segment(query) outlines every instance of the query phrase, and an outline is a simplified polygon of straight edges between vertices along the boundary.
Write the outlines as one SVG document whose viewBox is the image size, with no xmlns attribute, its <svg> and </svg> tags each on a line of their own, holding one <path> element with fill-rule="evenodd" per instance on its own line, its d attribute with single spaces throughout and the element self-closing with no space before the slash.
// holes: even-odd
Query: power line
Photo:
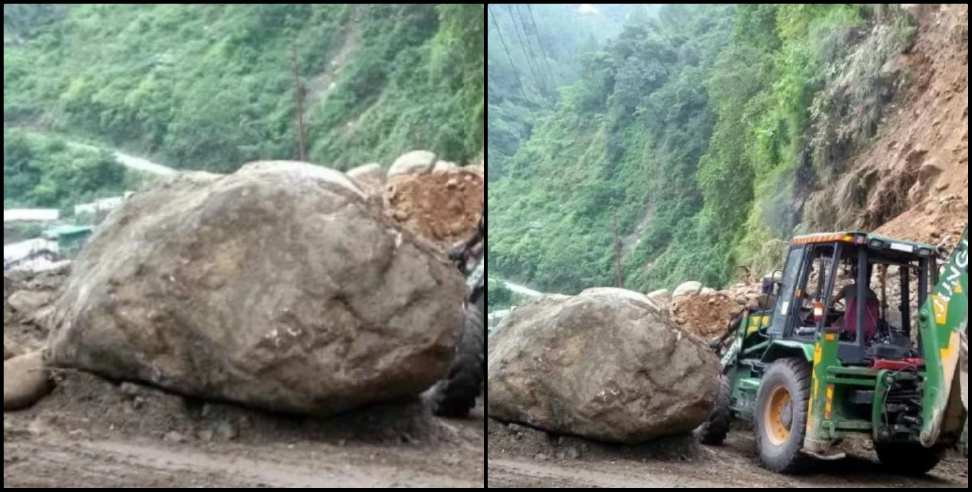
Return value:
<svg viewBox="0 0 972 492">
<path fill-rule="evenodd" d="M 514 27 L 514 31 L 520 43 L 521 50 L 524 54 L 525 59 L 533 77 L 534 82 L 541 91 L 543 90 L 542 83 L 538 74 L 538 70 L 535 65 L 532 55 L 529 53 L 530 47 L 525 41 L 525 34 L 521 34 L 522 26 L 517 24 L 517 18 L 514 14 L 512 5 L 507 5 L 508 14 L 510 17 Z"/>
<path fill-rule="evenodd" d="M 488 10 L 488 16 L 492 21 L 494 28 L 495 28 L 501 44 L 508 59 L 512 71 L 516 80 L 521 97 L 526 98 L 526 97 L 523 91 L 522 81 L 520 79 L 517 68 L 513 61 L 499 25 L 489 6 L 487 6 Z"/>
<path fill-rule="evenodd" d="M 526 7 L 528 15 L 533 27 L 534 40 L 539 48 L 541 55 L 543 67 L 546 69 L 545 74 L 545 79 L 548 95 L 555 85 L 553 81 L 553 72 L 550 67 L 549 60 L 544 47 L 541 41 L 538 28 L 533 17 L 532 7 L 528 3 Z M 524 22 L 521 18 L 521 22 Z"/>
<path fill-rule="evenodd" d="M 552 77 L 553 76 L 553 72 L 550 67 L 550 62 L 551 58 L 546 51 L 541 39 L 540 34 L 533 12 L 531 4 L 527 4 L 527 8 L 537 41 L 537 43 L 541 50 L 542 56 L 543 54 L 544 63 L 548 70 L 548 74 Z"/>
</svg>

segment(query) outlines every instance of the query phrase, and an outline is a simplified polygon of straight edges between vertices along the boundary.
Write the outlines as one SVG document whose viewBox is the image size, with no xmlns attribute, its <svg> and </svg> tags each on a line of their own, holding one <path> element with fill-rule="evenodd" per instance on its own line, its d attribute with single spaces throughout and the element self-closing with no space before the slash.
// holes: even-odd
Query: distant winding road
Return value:
<svg viewBox="0 0 972 492">
<path fill-rule="evenodd" d="M 128 154 L 116 149 L 109 149 L 117 161 L 124 166 L 131 169 L 147 173 L 163 176 L 171 175 L 179 172 L 172 168 L 150 161 L 146 159 Z M 67 141 L 68 145 L 77 148 L 82 148 L 92 150 L 101 150 L 102 147 L 71 141 Z"/>
</svg>

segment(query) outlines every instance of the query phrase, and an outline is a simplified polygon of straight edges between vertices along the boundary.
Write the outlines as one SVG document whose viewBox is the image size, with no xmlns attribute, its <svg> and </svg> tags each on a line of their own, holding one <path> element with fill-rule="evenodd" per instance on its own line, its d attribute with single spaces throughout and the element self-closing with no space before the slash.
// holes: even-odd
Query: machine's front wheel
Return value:
<svg viewBox="0 0 972 492">
<path fill-rule="evenodd" d="M 811 370 L 807 361 L 797 358 L 780 359 L 773 363 L 764 375 L 758 392 L 754 414 L 754 422 L 756 442 L 762 464 L 770 470 L 779 473 L 793 473 L 799 471 L 806 462 L 806 458 L 801 452 L 806 432 L 808 405 L 810 394 Z"/>
<path fill-rule="evenodd" d="M 944 456 L 945 448 L 940 446 L 926 448 L 917 443 L 879 443 L 874 446 L 879 459 L 883 466 L 894 473 L 912 476 L 921 476 L 934 469 Z"/>
</svg>

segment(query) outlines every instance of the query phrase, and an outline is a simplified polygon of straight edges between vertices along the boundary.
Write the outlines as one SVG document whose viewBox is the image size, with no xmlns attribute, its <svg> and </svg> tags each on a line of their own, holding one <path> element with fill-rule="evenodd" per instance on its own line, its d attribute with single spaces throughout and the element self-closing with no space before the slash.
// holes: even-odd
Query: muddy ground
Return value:
<svg viewBox="0 0 972 492">
<path fill-rule="evenodd" d="M 783 476 L 766 471 L 759 466 L 751 430 L 742 427 L 734 429 L 723 447 L 703 447 L 689 438 L 676 438 L 642 446 L 619 446 L 599 444 L 572 437 L 558 437 L 521 426 L 488 421 L 488 487 L 642 487 L 665 488 L 690 487 L 822 487 L 914 487 L 919 488 L 968 487 L 968 461 L 959 454 L 951 454 L 929 476 L 917 479 L 889 474 L 877 464 L 876 459 L 866 445 L 856 446 L 848 458 L 841 461 L 817 464 L 805 474 L 798 476 Z"/>
<path fill-rule="evenodd" d="M 28 411 L 4 413 L 4 487 L 131 487 L 482 487 L 484 483 L 484 425 L 481 407 L 468 419 L 440 419 L 433 417 L 423 399 L 382 405 L 327 420 L 267 414 L 230 405 L 192 400 L 147 387 L 109 382 L 87 374 L 71 372 L 59 374 L 60 383 L 53 394 Z"/>
</svg>

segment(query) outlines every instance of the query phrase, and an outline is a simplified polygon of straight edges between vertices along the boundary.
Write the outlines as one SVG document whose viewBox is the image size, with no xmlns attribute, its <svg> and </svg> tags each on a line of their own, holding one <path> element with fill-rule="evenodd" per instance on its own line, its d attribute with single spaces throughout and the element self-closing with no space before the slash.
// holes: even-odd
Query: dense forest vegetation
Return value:
<svg viewBox="0 0 972 492">
<path fill-rule="evenodd" d="M 838 172 L 847 155 L 872 137 L 892 91 L 894 75 L 881 72 L 886 61 L 909 47 L 915 29 L 896 6 L 782 5 L 706 6 L 670 5 L 653 12 L 629 12 L 619 34 L 606 42 L 582 44 L 576 80 L 565 75 L 547 103 L 519 104 L 517 98 L 538 99 L 529 90 L 519 97 L 515 79 L 531 73 L 526 61 L 510 60 L 492 38 L 503 36 L 510 52 L 517 52 L 516 28 L 489 22 L 489 67 L 489 265 L 492 272 L 545 290 L 572 293 L 593 285 L 618 285 L 646 291 L 696 279 L 718 288 L 738 275 L 740 266 L 761 272 L 777 264 L 785 239 L 801 229 L 806 214 L 801 201 L 816 185 Z M 538 16 L 539 40 L 566 45 L 554 37 L 572 30 L 545 24 Z M 525 108 L 518 113 L 509 108 L 494 111 L 494 105 Z"/>
<path fill-rule="evenodd" d="M 343 169 L 375 160 L 387 165 L 401 153 L 418 148 L 430 149 L 445 159 L 462 163 L 481 154 L 484 141 L 484 9 L 480 5 L 4 5 L 4 128 L 23 127 L 79 138 L 147 156 L 172 167 L 227 172 L 250 160 L 299 158 L 298 113 L 303 114 L 306 154 L 309 161 Z M 31 205 L 58 205 L 45 188 L 22 198 Z M 11 176 L 24 184 L 39 180 L 36 176 Z M 33 163 L 27 167 L 45 173 L 49 165 Z M 30 145 L 36 156 L 44 145 Z M 50 164 L 59 156 L 41 156 Z M 8 170 L 5 158 L 5 179 L 17 170 Z M 56 187 L 73 187 L 69 182 L 58 182 Z"/>
</svg>

